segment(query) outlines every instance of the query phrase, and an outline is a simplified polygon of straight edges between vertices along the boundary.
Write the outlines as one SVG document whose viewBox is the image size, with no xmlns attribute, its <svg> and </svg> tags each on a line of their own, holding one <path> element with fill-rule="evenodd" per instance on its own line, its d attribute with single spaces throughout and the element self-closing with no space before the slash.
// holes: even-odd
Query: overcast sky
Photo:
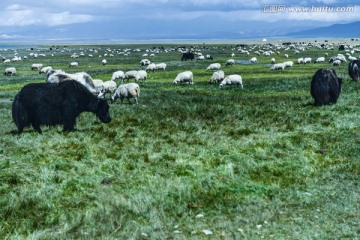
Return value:
<svg viewBox="0 0 360 240">
<path fill-rule="evenodd" d="M 88 28 L 82 26 L 94 26 L 90 35 L 97 31 L 105 35 L 112 31 L 122 32 L 122 37 L 160 37 L 185 32 L 191 37 L 193 33 L 195 38 L 197 32 L 207 33 L 213 37 L 217 34 L 226 34 L 230 36 L 238 34 L 259 34 L 262 30 L 267 34 L 272 31 L 282 32 L 300 30 L 340 23 L 346 23 L 360 20 L 360 2 L 353 0 L 298 0 L 294 1 L 276 0 L 146 0 L 8 0 L 0 2 L 0 38 L 10 38 L 16 35 L 20 37 L 24 34 L 31 34 L 32 29 L 53 29 L 64 34 L 69 34 L 70 30 L 79 31 Z M 299 9 L 294 11 L 294 7 L 310 7 L 310 9 Z M 74 27 L 78 25 L 78 30 Z"/>
</svg>

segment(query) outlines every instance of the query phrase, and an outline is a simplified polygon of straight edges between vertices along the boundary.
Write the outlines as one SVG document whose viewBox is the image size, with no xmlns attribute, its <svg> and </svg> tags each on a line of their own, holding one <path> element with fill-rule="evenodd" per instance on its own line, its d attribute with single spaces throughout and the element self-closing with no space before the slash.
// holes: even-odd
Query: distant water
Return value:
<svg viewBox="0 0 360 240">
<path fill-rule="evenodd" d="M 0 43 L 0 49 L 22 49 L 27 48 L 25 49 L 30 48 L 37 48 L 40 46 L 36 45 L 29 45 L 18 43 L 20 44 L 14 43 L 8 44 Z"/>
</svg>

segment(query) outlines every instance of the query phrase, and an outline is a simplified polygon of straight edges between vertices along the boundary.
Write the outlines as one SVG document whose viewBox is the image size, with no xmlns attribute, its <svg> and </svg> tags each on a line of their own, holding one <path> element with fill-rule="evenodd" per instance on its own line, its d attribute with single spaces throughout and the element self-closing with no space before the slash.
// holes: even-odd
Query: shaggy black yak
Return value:
<svg viewBox="0 0 360 240">
<path fill-rule="evenodd" d="M 76 124 L 76 118 L 83 112 L 91 112 L 96 114 L 103 123 L 107 123 L 111 121 L 111 118 L 109 112 L 109 106 L 106 100 L 100 99 L 94 95 L 85 87 L 80 83 L 74 80 L 68 80 L 58 84 L 52 83 L 31 83 L 23 87 L 20 92 L 16 95 L 12 105 L 12 117 L 18 129 L 18 134 L 22 133 L 24 128 L 31 125 L 37 132 L 41 133 L 40 125 L 44 125 L 51 126 L 60 124 L 63 125 L 63 131 L 73 131 Z"/>
<path fill-rule="evenodd" d="M 191 61 L 194 59 L 194 53 L 190 52 L 186 52 L 182 54 L 181 62 L 182 61 L 192 60 Z"/>
<path fill-rule="evenodd" d="M 349 63 L 348 73 L 353 81 L 359 81 L 360 79 L 360 60 L 354 60 Z"/>
<path fill-rule="evenodd" d="M 317 106 L 336 103 L 341 91 L 342 79 L 337 77 L 335 70 L 331 69 L 323 70 L 325 69 L 319 69 L 314 75 L 311 82 L 311 96 L 315 99 L 314 105 Z"/>
</svg>

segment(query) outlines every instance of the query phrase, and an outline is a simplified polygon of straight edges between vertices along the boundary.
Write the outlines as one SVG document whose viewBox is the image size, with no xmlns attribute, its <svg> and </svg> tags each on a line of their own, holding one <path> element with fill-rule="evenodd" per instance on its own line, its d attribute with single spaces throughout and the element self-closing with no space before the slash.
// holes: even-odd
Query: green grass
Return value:
<svg viewBox="0 0 360 240">
<path fill-rule="evenodd" d="M 151 61 L 168 63 L 167 71 L 150 73 L 147 84 L 140 84 L 141 94 L 138 107 L 117 101 L 110 108 L 112 123 L 101 124 L 93 114 L 83 113 L 78 119 L 76 132 L 62 133 L 62 126 L 42 127 L 44 134 L 38 134 L 29 128 L 21 136 L 14 134 L 16 128 L 11 117 L 11 103 L 16 93 L 28 82 L 43 82 L 45 77 L 30 69 L 31 63 L 38 62 L 71 72 L 86 71 L 94 78 L 109 79 L 114 70 L 140 69 L 138 64 L 145 49 L 154 47 L 150 45 L 129 46 L 121 45 L 103 46 L 70 46 L 70 51 L 61 52 L 64 47 L 51 51 L 46 47 L 40 49 L 47 57 L 10 64 L 17 68 L 18 75 L 0 78 L 0 114 L 1 118 L 0 159 L 0 236 L 5 239 L 357 239 L 360 234 L 360 214 L 359 160 L 360 153 L 359 84 L 348 80 L 346 63 L 336 68 L 339 76 L 346 77 L 338 104 L 314 108 L 309 88 L 311 77 L 319 67 L 329 68 L 329 63 L 302 65 L 294 64 L 294 68 L 273 72 L 266 65 L 272 57 L 258 56 L 259 64 L 223 67 L 225 74 L 242 74 L 245 89 L 233 87 L 220 90 L 218 86 L 206 84 L 212 73 L 204 71 L 210 62 L 181 62 L 179 52 L 157 54 Z M 132 52 L 128 58 L 117 54 L 113 57 L 105 57 L 110 64 L 102 67 L 99 56 L 79 58 L 80 68 L 69 70 L 70 54 L 95 48 L 103 55 L 106 48 L 123 49 L 128 47 L 143 49 L 140 53 Z M 183 70 L 193 70 L 195 85 L 174 86 L 171 81 Z M 211 44 L 209 51 L 222 66 L 232 53 L 231 47 L 213 49 Z M 308 56 L 322 56 L 326 51 L 311 48 L 297 56 L 290 53 L 290 60 Z M 237 54 L 236 59 L 249 60 L 251 56 Z M 278 62 L 285 61 L 282 53 L 275 57 Z M 203 233 L 206 228 L 214 233 L 208 236 Z M 20 55 L 30 53 L 23 49 L 18 51 Z M 330 57 L 339 52 L 328 51 Z M 204 214 L 204 218 L 197 218 L 197 214 Z"/>
</svg>

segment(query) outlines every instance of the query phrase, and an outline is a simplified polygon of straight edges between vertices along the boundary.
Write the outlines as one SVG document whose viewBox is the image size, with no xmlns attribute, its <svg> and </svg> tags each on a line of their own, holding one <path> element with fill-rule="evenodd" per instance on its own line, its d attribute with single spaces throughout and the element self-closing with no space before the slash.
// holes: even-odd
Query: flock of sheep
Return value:
<svg viewBox="0 0 360 240">
<path fill-rule="evenodd" d="M 80 72 L 71 74 L 61 70 L 56 70 L 49 66 L 43 66 L 43 64 L 35 63 L 31 65 L 31 69 L 46 74 L 46 81 L 50 83 L 58 83 L 65 80 L 74 79 L 86 86 L 91 92 L 102 97 L 107 93 L 111 94 L 111 99 L 113 102 L 116 98 L 125 99 L 135 98 L 137 104 L 140 93 L 140 86 L 136 83 L 140 81 L 146 82 L 149 72 L 161 70 L 166 71 L 167 67 L 167 63 L 152 63 L 149 59 L 145 58 L 138 63 L 145 68 L 140 70 L 131 70 L 126 72 L 119 70 L 113 72 L 110 80 L 106 81 L 98 79 L 93 79 L 85 72 Z M 285 61 L 277 64 L 275 57 L 282 59 L 287 59 L 290 54 L 297 55 L 309 48 L 317 48 L 323 50 L 333 50 L 340 45 L 332 43 L 321 44 L 311 43 L 288 43 L 286 44 L 274 44 L 252 45 L 247 46 L 239 45 L 232 47 L 231 58 L 240 55 L 243 60 L 248 55 L 254 55 L 247 61 L 252 64 L 258 64 L 257 57 L 261 55 L 271 58 L 269 62 L 271 70 L 282 70 L 293 67 L 294 61 Z M 221 64 L 217 62 L 209 65 L 205 71 L 214 71 L 208 82 L 211 84 L 217 83 L 221 89 L 227 85 L 235 85 L 243 87 L 242 75 L 237 74 L 233 74 L 226 76 L 223 70 L 221 70 Z M 141 57 L 154 56 L 157 54 L 169 52 L 175 50 L 182 54 L 190 52 L 195 54 L 196 57 L 194 61 L 213 60 L 213 57 L 209 54 L 205 57 L 201 52 L 205 49 L 196 47 L 173 47 L 173 48 L 158 50 L 148 49 Z M 329 58 L 327 52 L 324 56 L 318 57 L 314 62 L 311 57 L 299 57 L 296 64 L 322 63 L 326 61 L 338 66 L 343 62 L 347 61 L 346 57 L 342 54 L 338 54 Z M 194 74 L 189 70 L 180 73 L 173 79 L 173 84 L 194 84 Z M 97 56 L 103 58 L 100 64 L 104 65 L 108 64 L 107 60 L 103 57 L 110 57 L 117 53 L 127 56 L 133 51 L 142 51 L 139 49 L 126 49 L 120 52 L 115 50 L 107 49 L 106 54 Z M 359 51 L 358 46 L 346 45 L 345 53 L 349 60 L 357 60 L 353 55 Z M 11 59 L 3 56 L 3 63 L 9 63 L 23 60 L 16 52 Z M 4 70 L 4 75 L 16 75 L 16 67 L 9 67 Z M 225 67 L 234 65 L 237 61 L 232 58 L 225 61 Z M 24 61 L 30 57 L 38 58 L 40 54 L 32 53 L 27 56 L 23 56 Z M 79 66 L 79 62 L 71 61 L 68 68 L 75 68 Z M 85 55 L 82 51 L 80 54 L 74 53 L 70 56 L 74 59 Z M 93 57 L 97 50 L 92 49 L 88 56 Z M 135 79 L 135 83 L 123 83 L 131 79 Z M 115 82 L 120 79 L 120 86 Z M 281 52 L 286 52 L 282 57 Z M 206 51 L 211 51 L 211 49 L 206 49 Z"/>
</svg>

